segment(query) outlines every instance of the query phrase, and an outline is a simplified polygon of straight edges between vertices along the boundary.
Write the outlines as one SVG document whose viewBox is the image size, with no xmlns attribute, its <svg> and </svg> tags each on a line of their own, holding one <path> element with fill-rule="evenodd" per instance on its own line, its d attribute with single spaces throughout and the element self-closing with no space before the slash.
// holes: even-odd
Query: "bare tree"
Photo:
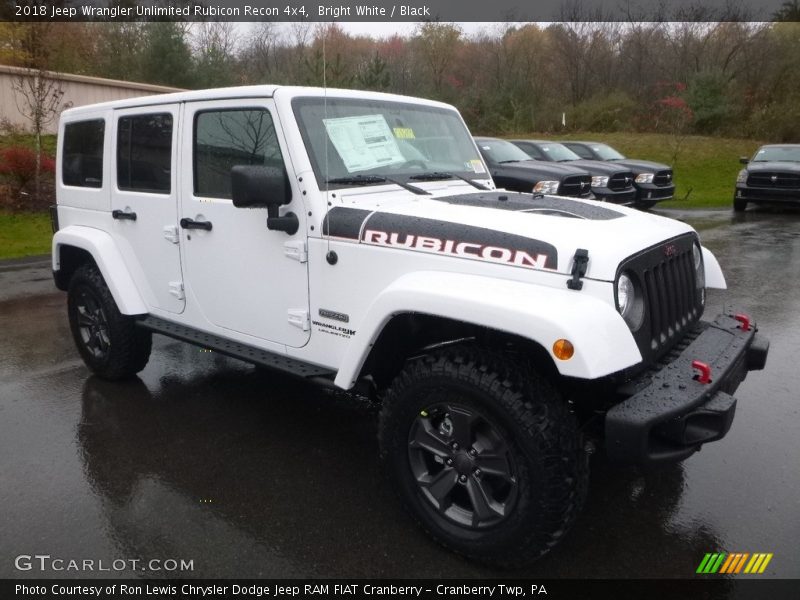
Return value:
<svg viewBox="0 0 800 600">
<path fill-rule="evenodd" d="M 41 154 L 42 150 L 41 137 L 47 126 L 52 123 L 67 106 L 63 101 L 64 92 L 62 88 L 61 80 L 53 73 L 41 69 L 37 69 L 21 73 L 13 79 L 12 85 L 15 95 L 15 101 L 20 114 L 30 121 L 35 140 L 35 195 L 38 200 L 40 194 Z"/>
</svg>

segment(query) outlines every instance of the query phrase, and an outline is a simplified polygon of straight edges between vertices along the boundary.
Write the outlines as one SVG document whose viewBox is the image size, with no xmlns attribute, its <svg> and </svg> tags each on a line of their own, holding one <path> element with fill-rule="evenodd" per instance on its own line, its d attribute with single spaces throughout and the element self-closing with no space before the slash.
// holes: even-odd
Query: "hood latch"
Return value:
<svg viewBox="0 0 800 600">
<path fill-rule="evenodd" d="M 587 249 L 577 249 L 573 258 L 573 264 L 571 274 L 572 275 L 571 279 L 567 281 L 567 288 L 574 290 L 581 290 L 583 286 L 582 278 L 586 273 L 587 267 L 589 260 L 589 254 Z"/>
</svg>

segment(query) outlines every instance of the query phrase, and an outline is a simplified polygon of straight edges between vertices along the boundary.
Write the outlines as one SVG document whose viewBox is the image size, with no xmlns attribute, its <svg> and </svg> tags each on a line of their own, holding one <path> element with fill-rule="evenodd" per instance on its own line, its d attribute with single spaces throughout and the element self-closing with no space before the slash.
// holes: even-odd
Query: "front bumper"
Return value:
<svg viewBox="0 0 800 600">
<path fill-rule="evenodd" d="M 751 202 L 783 203 L 800 204 L 800 190 L 795 189 L 769 188 L 750 187 L 745 184 L 737 184 L 735 191 L 735 199 Z"/>
<path fill-rule="evenodd" d="M 764 369 L 769 347 L 769 341 L 757 333 L 753 324 L 746 332 L 740 322 L 730 316 L 720 315 L 711 323 L 701 323 L 702 330 L 692 342 L 654 374 L 649 372 L 626 384 L 619 391 L 629 397 L 607 411 L 605 419 L 605 437 L 607 454 L 611 460 L 648 466 L 683 460 L 698 450 L 702 444 L 720 439 L 729 431 L 735 412 L 736 400 L 732 395 L 750 370 Z M 712 380 L 708 383 L 700 383 L 692 364 L 696 359 L 710 366 Z"/>
<path fill-rule="evenodd" d="M 667 200 L 673 198 L 675 190 L 675 185 L 660 186 L 653 184 L 644 184 L 634 183 L 637 193 L 637 202 L 660 201 Z"/>
<path fill-rule="evenodd" d="M 594 195 L 598 200 L 619 204 L 632 204 L 636 199 L 636 190 L 632 187 L 629 189 L 621 191 L 615 191 L 605 187 L 592 187 L 591 190 Z"/>
</svg>

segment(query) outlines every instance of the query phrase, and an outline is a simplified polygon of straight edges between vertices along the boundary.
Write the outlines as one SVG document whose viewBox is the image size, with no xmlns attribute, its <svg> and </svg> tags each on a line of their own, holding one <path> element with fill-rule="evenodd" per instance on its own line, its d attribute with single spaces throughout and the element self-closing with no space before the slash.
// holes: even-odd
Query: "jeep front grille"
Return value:
<svg viewBox="0 0 800 600">
<path fill-rule="evenodd" d="M 608 184 L 608 188 L 614 191 L 622 191 L 632 189 L 633 185 L 634 176 L 632 172 L 620 172 L 610 176 Z"/>
<path fill-rule="evenodd" d="M 658 186 L 664 186 L 671 185 L 672 183 L 673 174 L 672 170 L 664 170 L 656 172 L 653 179 L 653 183 Z"/>
<path fill-rule="evenodd" d="M 753 172 L 749 174 L 747 181 L 747 186 L 771 188 L 794 189 L 800 189 L 800 174 L 795 173 L 775 172 Z"/>
<path fill-rule="evenodd" d="M 638 330 L 633 332 L 639 348 L 645 360 L 656 360 L 669 350 L 700 318 L 703 312 L 703 296 L 696 284 L 692 247 L 696 239 L 694 235 L 686 235 L 659 244 L 625 261 L 621 268 L 635 277 L 644 296 L 645 318 Z"/>
</svg>

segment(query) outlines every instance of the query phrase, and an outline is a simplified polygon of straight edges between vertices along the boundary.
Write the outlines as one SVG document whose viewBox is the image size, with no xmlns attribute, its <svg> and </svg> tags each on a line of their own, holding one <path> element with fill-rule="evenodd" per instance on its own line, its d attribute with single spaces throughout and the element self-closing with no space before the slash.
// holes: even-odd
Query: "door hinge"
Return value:
<svg viewBox="0 0 800 600">
<path fill-rule="evenodd" d="M 298 328 L 304 331 L 308 331 L 310 329 L 309 314 L 307 310 L 301 309 L 288 309 L 288 320 L 289 324 Z"/>
<path fill-rule="evenodd" d="M 173 225 L 163 227 L 163 234 L 164 238 L 174 244 L 179 243 L 179 235 L 178 226 Z"/>
<path fill-rule="evenodd" d="M 169 293 L 175 297 L 179 300 L 183 300 L 185 298 L 184 289 L 183 283 L 179 281 L 169 282 Z"/>
<path fill-rule="evenodd" d="M 286 257 L 299 261 L 301 263 L 307 262 L 307 256 L 306 243 L 303 241 L 289 241 L 284 244 L 284 252 Z"/>
</svg>

